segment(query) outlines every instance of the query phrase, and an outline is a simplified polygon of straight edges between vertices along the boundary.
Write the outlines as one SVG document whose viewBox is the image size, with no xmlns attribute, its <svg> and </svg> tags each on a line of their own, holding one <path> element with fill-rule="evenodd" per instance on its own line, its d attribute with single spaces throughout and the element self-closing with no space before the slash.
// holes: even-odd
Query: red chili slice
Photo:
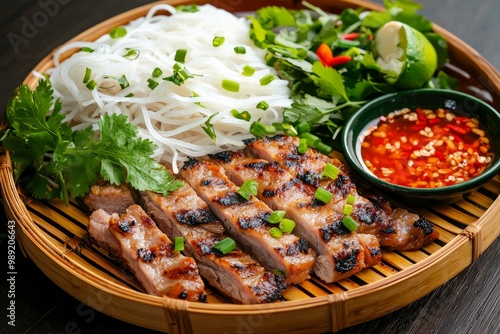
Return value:
<svg viewBox="0 0 500 334">
<path fill-rule="evenodd" d="M 316 51 L 316 54 L 323 65 L 324 66 L 334 67 L 337 66 L 347 63 L 352 60 L 352 57 L 343 55 L 337 56 L 334 57 L 332 51 L 328 45 L 324 43 L 322 43 L 318 48 Z"/>
<path fill-rule="evenodd" d="M 342 38 L 345 40 L 352 40 L 356 39 L 359 35 L 359 33 L 354 32 L 352 33 L 347 33 L 342 35 Z"/>
<path fill-rule="evenodd" d="M 441 160 L 445 159 L 447 157 L 441 152 L 436 150 L 434 154 L 435 156 Z"/>
<path fill-rule="evenodd" d="M 450 124 L 449 123 L 446 127 L 456 132 L 456 133 L 464 135 L 468 133 L 467 132 L 464 128 L 454 125 Z"/>
<path fill-rule="evenodd" d="M 421 130 L 426 129 L 424 128 L 428 125 L 424 124 L 419 124 L 411 126 L 411 130 L 417 132 Z"/>
</svg>

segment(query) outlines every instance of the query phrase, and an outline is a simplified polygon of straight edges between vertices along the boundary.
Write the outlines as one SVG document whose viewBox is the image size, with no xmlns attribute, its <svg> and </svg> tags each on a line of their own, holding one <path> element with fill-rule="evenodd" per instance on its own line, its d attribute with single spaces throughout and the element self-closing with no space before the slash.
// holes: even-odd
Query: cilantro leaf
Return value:
<svg viewBox="0 0 500 334">
<path fill-rule="evenodd" d="M 58 197 L 57 195 L 58 191 L 57 187 L 54 187 L 54 182 L 49 178 L 39 173 L 35 173 L 27 184 L 26 189 L 30 191 L 33 197 L 39 199 L 50 199 Z"/>
<path fill-rule="evenodd" d="M 27 85 L 21 85 L 17 92 L 17 97 L 10 100 L 7 109 L 7 117 L 13 128 L 15 133 L 24 136 L 31 137 L 36 136 L 39 138 L 44 137 L 43 143 L 50 145 L 54 145 L 58 136 L 67 138 L 70 133 L 67 126 L 62 125 L 62 121 L 65 116 L 59 113 L 61 108 L 59 100 L 55 103 L 52 113 L 49 112 L 53 104 L 53 91 L 48 80 L 42 80 L 33 93 Z"/>
<path fill-rule="evenodd" d="M 341 14 L 339 18 L 342 22 L 343 25 L 349 26 L 356 23 L 360 21 L 359 13 L 353 9 L 349 8 L 346 8 Z"/>
<path fill-rule="evenodd" d="M 253 17 L 250 17 L 251 22 L 252 26 L 252 36 L 251 36 L 254 41 L 260 44 L 264 43 L 264 42 L 266 38 L 266 31 L 261 25 L 257 19 Z"/>
<path fill-rule="evenodd" d="M 437 69 L 438 68 L 439 69 L 443 68 L 444 64 L 448 61 L 448 45 L 446 39 L 441 35 L 436 33 L 430 32 L 425 33 L 426 37 L 433 46 L 436 51 L 438 59 Z"/>
<path fill-rule="evenodd" d="M 46 117 L 52 101 L 52 90 L 43 82 L 32 95 L 30 89 L 25 85 L 21 86 L 17 93 L 20 99 L 11 99 L 7 108 L 7 117 L 12 127 L 14 134 L 24 136 L 27 143 L 31 149 L 36 155 L 40 155 L 48 149 L 53 148 L 57 140 L 57 133 L 58 131 L 56 122 L 58 118 L 56 113 L 52 114 L 50 126 L 47 122 Z"/>
<path fill-rule="evenodd" d="M 391 15 L 387 12 L 380 12 L 372 11 L 367 15 L 363 21 L 363 25 L 368 28 L 377 29 L 381 27 L 388 22 L 391 21 Z"/>
<path fill-rule="evenodd" d="M 129 126 L 127 117 L 123 115 L 117 116 L 116 114 L 115 116 L 103 115 L 100 119 L 98 124 L 100 132 L 100 139 L 101 143 L 104 143 L 111 148 L 119 148 L 125 146 L 130 139 L 136 137 L 138 132 L 138 128 L 134 126 Z"/>
<path fill-rule="evenodd" d="M 99 177 L 99 158 L 90 152 L 98 146 L 94 138 L 94 131 L 89 127 L 80 131 L 76 131 L 73 135 L 73 142 L 66 146 L 61 148 L 61 152 L 55 152 L 58 154 L 53 157 L 64 172 L 65 179 L 72 198 L 85 195 L 89 190 L 92 185 L 96 183 Z"/>
<path fill-rule="evenodd" d="M 262 27 L 266 29 L 270 29 L 281 26 L 295 26 L 295 18 L 291 12 L 287 9 L 283 7 L 271 6 L 260 8 L 256 13 L 257 19 L 261 23 Z"/>
<path fill-rule="evenodd" d="M 284 116 L 286 122 L 291 123 L 308 122 L 312 126 L 325 121 L 331 116 L 328 115 L 338 110 L 336 103 L 327 101 L 307 94 L 304 97 L 293 102 L 290 108 L 285 109 Z M 339 114 L 336 116 L 332 116 L 341 119 L 341 115 Z"/>
<path fill-rule="evenodd" d="M 422 9 L 422 5 L 412 0 L 384 0 L 384 5 L 390 15 L 391 20 L 399 21 L 409 25 L 418 30 L 424 33 L 432 31 L 432 23 L 421 15 L 416 12 L 421 9 Z"/>
<path fill-rule="evenodd" d="M 423 8 L 422 5 L 412 0 L 384 0 L 384 7 L 389 10 L 393 8 L 399 8 L 405 11 L 414 13 L 415 12 Z"/>
<path fill-rule="evenodd" d="M 5 149 L 12 152 L 16 152 L 16 154 L 11 154 L 11 159 L 13 163 L 14 169 L 14 180 L 17 182 L 21 176 L 23 171 L 33 162 L 37 165 L 41 164 L 43 158 L 40 153 L 37 152 L 32 148 L 26 145 L 26 140 L 20 137 L 10 135 L 6 137 L 3 141 L 3 145 Z"/>
<path fill-rule="evenodd" d="M 355 100 L 364 100 L 377 94 L 383 93 L 387 94 L 395 91 L 395 89 L 390 85 L 386 83 L 379 83 L 373 82 L 369 80 L 364 79 L 356 83 L 353 88 L 349 90 L 349 95 Z"/>
<path fill-rule="evenodd" d="M 327 95 L 331 96 L 342 97 L 345 101 L 349 101 L 342 78 L 338 71 L 331 67 L 327 67 L 323 66 L 320 62 L 315 62 L 312 67 L 312 70 L 315 75 L 311 76 L 312 79 L 322 92 L 322 95 Z"/>
<path fill-rule="evenodd" d="M 459 81 L 456 79 L 451 77 L 443 71 L 439 71 L 437 77 L 432 79 L 432 82 L 435 88 L 454 90 L 458 89 Z"/>
</svg>

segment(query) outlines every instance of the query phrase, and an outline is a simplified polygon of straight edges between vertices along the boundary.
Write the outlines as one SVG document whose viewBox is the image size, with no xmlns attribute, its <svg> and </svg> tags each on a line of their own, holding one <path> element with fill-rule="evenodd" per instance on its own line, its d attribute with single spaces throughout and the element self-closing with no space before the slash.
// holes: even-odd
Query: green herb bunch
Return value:
<svg viewBox="0 0 500 334">
<path fill-rule="evenodd" d="M 68 123 L 63 122 L 65 116 L 60 113 L 61 105 L 59 100 L 54 102 L 53 90 L 48 79 L 40 80 L 34 92 L 25 84 L 21 85 L 7 106 L 7 117 L 12 127 L 2 137 L 5 149 L 9 150 L 14 167 L 15 180 L 36 198 L 49 200 L 59 198 L 68 203 L 69 199 L 85 195 L 100 178 L 116 185 L 126 182 L 139 191 L 149 190 L 165 194 L 180 187 L 182 182 L 176 180 L 163 166 L 152 157 L 156 147 L 152 141 L 138 137 L 138 126 L 128 123 L 126 115 L 103 115 L 99 122 L 97 132 L 91 127 L 78 131 L 73 131 Z"/>
<path fill-rule="evenodd" d="M 422 6 L 410 0 L 384 0 L 385 12 L 346 9 L 339 15 L 330 14 L 306 2 L 302 4 L 310 10 L 290 10 L 282 7 L 270 6 L 259 9 L 253 16 L 249 16 L 251 23 L 250 36 L 255 45 L 265 50 L 267 64 L 276 68 L 281 78 L 287 79 L 290 83 L 293 102 L 292 106 L 284 111 L 284 122 L 295 126 L 306 121 L 317 136 L 330 133 L 329 138 L 335 138 L 344 122 L 366 102 L 380 95 L 396 91 L 400 88 L 388 83 L 386 78 L 395 74 L 381 69 L 376 60 L 375 35 L 376 31 L 389 21 L 400 21 L 422 32 L 436 50 L 438 58 L 438 70 L 432 80 L 426 83 L 426 87 L 455 89 L 458 82 L 440 70 L 447 60 L 447 44 L 444 38 L 433 31 L 432 23 L 417 12 Z M 316 51 L 321 44 L 327 44 L 335 56 L 349 56 L 352 60 L 337 66 L 324 66 L 319 60 Z"/>
</svg>

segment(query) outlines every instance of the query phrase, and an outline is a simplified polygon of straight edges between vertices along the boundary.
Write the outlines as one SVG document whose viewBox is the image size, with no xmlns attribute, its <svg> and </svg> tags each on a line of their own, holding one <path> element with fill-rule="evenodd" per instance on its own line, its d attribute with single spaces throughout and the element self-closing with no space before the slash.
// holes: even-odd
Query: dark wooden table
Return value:
<svg viewBox="0 0 500 334">
<path fill-rule="evenodd" d="M 44 56 L 75 35 L 112 16 L 150 1 L 144 0 L 113 1 L 109 0 L 4 0 L 0 5 L 0 63 L 1 69 L 0 112 L 4 113 L 5 106 L 12 92 Z M 422 333 L 489 334 L 500 333 L 500 240 L 496 240 L 478 260 L 446 284 L 419 300 L 401 309 L 378 319 L 343 330 L 341 334 L 380 333 Z M 7 324 L 8 291 L 6 282 L 7 276 L 7 233 L 4 213 L 0 211 L 0 246 L 2 277 L 0 288 L 0 333 L 119 333 L 154 333 L 109 317 L 88 307 L 66 293 L 53 283 L 27 258 L 18 251 L 16 264 L 18 273 L 16 279 L 16 328 Z M 424 7 L 422 13 L 431 20 L 458 36 L 478 51 L 496 67 L 500 69 L 500 44 L 497 39 L 500 28 L 500 0 L 418 0 Z"/>
</svg>

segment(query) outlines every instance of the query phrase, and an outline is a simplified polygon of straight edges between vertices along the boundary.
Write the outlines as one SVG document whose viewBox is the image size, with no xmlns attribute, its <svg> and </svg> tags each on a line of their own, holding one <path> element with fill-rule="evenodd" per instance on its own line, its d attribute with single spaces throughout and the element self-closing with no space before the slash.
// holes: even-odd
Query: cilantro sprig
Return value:
<svg viewBox="0 0 500 334">
<path fill-rule="evenodd" d="M 384 0 L 385 12 L 374 11 L 365 13 L 363 8 L 355 9 L 346 9 L 337 15 L 325 12 L 320 8 L 303 1 L 302 5 L 308 10 L 295 10 L 274 6 L 266 6 L 256 11 L 255 15 L 248 16 L 251 22 L 250 37 L 256 46 L 266 51 L 265 59 L 268 65 L 276 68 L 281 79 L 289 80 L 293 102 L 291 106 L 284 111 L 284 122 L 295 126 L 300 123 L 307 123 L 313 132 L 327 140 L 335 139 L 345 121 L 366 102 L 380 95 L 396 91 L 398 88 L 388 83 L 385 78 L 395 74 L 380 68 L 376 61 L 375 38 L 377 30 L 389 21 L 399 21 L 407 24 L 425 34 L 438 53 L 439 69 L 447 60 L 447 46 L 444 38 L 433 31 L 431 22 L 417 12 L 422 6 L 412 0 Z M 337 65 L 325 66 L 316 51 L 322 44 L 326 44 L 334 56 L 348 57 L 352 60 Z M 454 80 L 440 70 L 425 86 L 452 89 Z M 324 137 L 327 132 L 331 134 L 330 138 Z"/>
<path fill-rule="evenodd" d="M 26 85 L 22 84 L 7 105 L 7 117 L 12 127 L 3 139 L 3 146 L 10 151 L 14 167 L 15 181 L 27 189 L 35 198 L 50 200 L 58 197 L 69 203 L 69 197 L 74 198 L 85 195 L 100 178 L 117 185 L 126 182 L 139 191 L 149 190 L 165 194 L 178 188 L 183 184 L 174 178 L 161 164 L 151 157 L 157 147 L 149 139 L 143 139 L 138 136 L 138 126 L 128 123 L 126 115 L 103 115 L 98 124 L 99 132 L 90 127 L 79 131 L 73 131 L 68 123 L 62 121 L 66 118 L 61 112 L 61 104 L 59 100 L 54 101 L 52 88 L 48 79 L 43 79 L 33 91 Z"/>
</svg>

